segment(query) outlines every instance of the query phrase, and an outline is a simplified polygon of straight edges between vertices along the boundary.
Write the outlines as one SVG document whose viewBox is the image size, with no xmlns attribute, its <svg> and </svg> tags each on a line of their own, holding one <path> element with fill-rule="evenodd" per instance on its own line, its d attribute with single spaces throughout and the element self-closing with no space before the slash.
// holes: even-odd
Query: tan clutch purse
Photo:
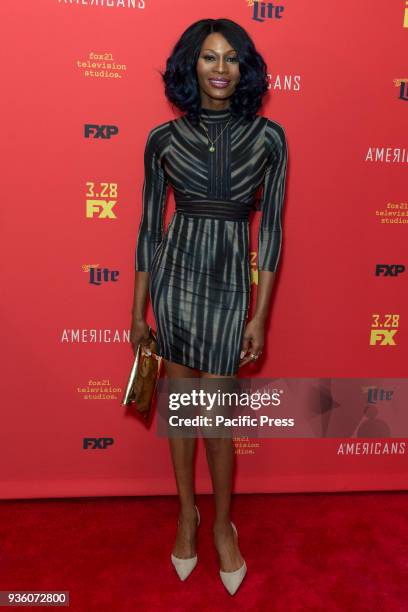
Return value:
<svg viewBox="0 0 408 612">
<path fill-rule="evenodd" d="M 149 341 L 147 345 L 151 352 L 151 355 L 147 355 L 142 348 L 141 344 L 138 345 L 134 361 L 121 404 L 125 406 L 135 406 L 137 414 L 141 416 L 145 424 L 149 423 L 152 413 L 153 401 L 153 396 L 158 382 L 162 361 L 162 357 L 157 354 L 157 339 L 155 333 L 149 325 Z"/>
</svg>

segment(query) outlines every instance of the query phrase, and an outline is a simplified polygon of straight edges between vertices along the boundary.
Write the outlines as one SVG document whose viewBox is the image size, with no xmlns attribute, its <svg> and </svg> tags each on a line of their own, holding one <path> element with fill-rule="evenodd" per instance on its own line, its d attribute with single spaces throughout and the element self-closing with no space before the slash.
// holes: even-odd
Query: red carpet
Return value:
<svg viewBox="0 0 408 612">
<path fill-rule="evenodd" d="M 315 494 L 234 495 L 232 517 L 238 528 L 240 547 L 248 566 L 248 573 L 236 595 L 231 598 L 219 580 L 216 554 L 212 542 L 213 496 L 197 496 L 201 517 L 198 545 L 198 565 L 185 583 L 180 582 L 170 562 L 170 554 L 175 534 L 178 506 L 177 497 L 101 498 L 3 501 L 0 505 L 1 530 L 0 571 L 0 590 L 64 590 L 70 592 L 70 611 L 181 611 L 186 610 L 329 611 L 367 611 L 406 612 L 408 608 L 408 497 L 406 492 Z"/>
</svg>

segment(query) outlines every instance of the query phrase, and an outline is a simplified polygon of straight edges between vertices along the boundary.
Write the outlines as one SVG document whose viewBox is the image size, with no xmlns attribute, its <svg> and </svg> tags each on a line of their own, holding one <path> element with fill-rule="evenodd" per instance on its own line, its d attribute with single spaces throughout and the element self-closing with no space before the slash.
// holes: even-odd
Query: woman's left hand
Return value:
<svg viewBox="0 0 408 612">
<path fill-rule="evenodd" d="M 245 354 L 240 360 L 239 367 L 241 367 L 247 363 L 257 361 L 260 359 L 264 344 L 264 332 L 265 324 L 263 320 L 254 318 L 247 323 L 244 332 L 244 336 L 241 349 L 241 354 L 243 350 Z M 258 359 L 253 358 L 251 354 L 258 355 Z"/>
</svg>

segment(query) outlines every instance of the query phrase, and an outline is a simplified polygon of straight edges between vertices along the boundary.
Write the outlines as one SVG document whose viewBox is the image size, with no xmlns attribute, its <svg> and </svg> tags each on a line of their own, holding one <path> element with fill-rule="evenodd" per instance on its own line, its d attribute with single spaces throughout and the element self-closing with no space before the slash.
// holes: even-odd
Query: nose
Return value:
<svg viewBox="0 0 408 612">
<path fill-rule="evenodd" d="M 227 63 L 224 59 L 220 58 L 217 62 L 214 67 L 214 72 L 218 73 L 222 73 L 221 74 L 227 71 Z"/>
</svg>

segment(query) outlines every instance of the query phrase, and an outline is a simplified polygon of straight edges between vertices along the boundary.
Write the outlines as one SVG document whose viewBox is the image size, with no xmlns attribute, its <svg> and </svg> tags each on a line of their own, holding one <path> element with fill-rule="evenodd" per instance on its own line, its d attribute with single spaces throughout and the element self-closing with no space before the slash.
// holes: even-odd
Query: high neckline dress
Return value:
<svg viewBox="0 0 408 612">
<path fill-rule="evenodd" d="M 135 250 L 135 271 L 149 271 L 149 293 L 156 324 L 159 355 L 169 360 L 201 371 L 224 376 L 237 374 L 245 325 L 247 320 L 250 295 L 249 230 L 251 211 L 259 209 L 261 216 L 258 234 L 257 270 L 276 271 L 280 258 L 282 242 L 282 209 L 284 200 L 288 154 L 284 128 L 277 122 L 259 115 L 251 122 L 232 116 L 229 109 L 215 110 L 201 107 L 200 118 L 207 128 L 210 139 L 215 142 L 215 151 L 211 153 L 206 132 L 202 125 L 194 126 L 185 115 L 155 126 L 148 134 L 144 154 L 144 180 L 142 194 L 142 210 Z M 163 222 L 165 204 L 170 186 L 174 193 L 176 209 L 166 230 Z M 261 193 L 256 206 L 256 196 Z"/>
</svg>

